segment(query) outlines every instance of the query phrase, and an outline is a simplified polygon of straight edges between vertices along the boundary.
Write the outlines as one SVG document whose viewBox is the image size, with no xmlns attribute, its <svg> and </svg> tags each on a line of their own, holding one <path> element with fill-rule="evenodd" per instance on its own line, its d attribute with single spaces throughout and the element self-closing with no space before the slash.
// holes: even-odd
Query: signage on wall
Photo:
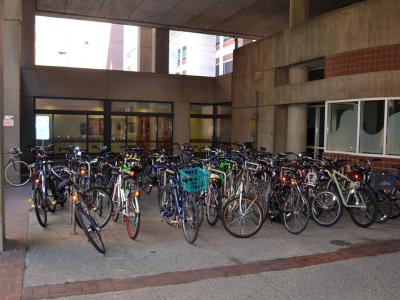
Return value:
<svg viewBox="0 0 400 300">
<path fill-rule="evenodd" d="M 15 123 L 14 125 L 14 116 L 12 115 L 4 115 L 3 118 L 3 126 L 6 127 L 14 127 Z"/>
<path fill-rule="evenodd" d="M 49 140 L 50 136 L 50 123 L 49 116 L 36 116 L 36 139 L 39 140 Z"/>
</svg>

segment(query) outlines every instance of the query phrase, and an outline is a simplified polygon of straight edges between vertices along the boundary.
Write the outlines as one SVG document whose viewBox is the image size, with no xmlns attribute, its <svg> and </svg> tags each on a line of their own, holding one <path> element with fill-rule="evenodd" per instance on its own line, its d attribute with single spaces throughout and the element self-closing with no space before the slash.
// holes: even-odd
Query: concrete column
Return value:
<svg viewBox="0 0 400 300">
<path fill-rule="evenodd" d="M 0 150 L 3 149 L 3 124 L 2 120 L 3 114 L 3 105 L 4 101 L 3 94 L 3 52 L 4 38 L 3 34 L 4 30 L 4 0 L 0 0 L 0 114 L 1 118 L 0 123 Z M 0 151 L 0 172 L 1 170 L 0 177 L 0 252 L 4 251 L 5 247 L 5 222 L 4 189 L 4 158 L 3 151 Z"/>
<path fill-rule="evenodd" d="M 138 72 L 154 72 L 155 68 L 153 56 L 154 43 L 153 34 L 154 29 L 146 27 L 139 27 L 138 34 Z"/>
<path fill-rule="evenodd" d="M 169 30 L 167 29 L 163 29 L 157 28 L 159 29 L 155 29 L 155 46 L 154 50 L 155 66 L 155 73 L 169 74 Z"/>
<path fill-rule="evenodd" d="M 35 0 L 23 0 L 22 5 L 22 36 L 21 41 L 22 39 L 21 48 L 21 68 L 29 68 L 35 64 Z"/>
<path fill-rule="evenodd" d="M 289 19 L 290 17 L 289 23 L 289 27 L 291 28 L 296 26 L 299 25 L 305 21 L 308 17 L 309 0 L 290 0 L 290 14 Z"/>
<path fill-rule="evenodd" d="M 20 77 L 21 55 L 21 0 L 1 0 L 3 6 L 1 10 L 4 15 L 1 16 L 1 20 L 2 26 L 1 30 L 3 35 L 1 42 L 3 48 L 1 53 L 3 65 L 1 69 L 2 73 L 2 100 L 3 110 L 1 116 L 3 120 L 3 115 L 10 115 L 14 117 L 14 126 L 10 127 L 2 127 L 2 134 L 3 142 L 1 148 L 2 152 L 6 152 L 12 147 L 19 147 L 20 143 Z M 0 248 L 5 247 L 3 242 L 5 237 L 4 226 L 4 204 L 2 200 L 0 204 L 1 226 L 0 238 L 1 242 Z M 3 176 L 3 168 L 0 175 Z M 3 161 L 0 165 L 3 166 Z"/>
<path fill-rule="evenodd" d="M 173 143 L 189 143 L 190 139 L 190 103 L 186 103 L 176 102 L 174 105 L 174 109 L 173 132 Z"/>
<path fill-rule="evenodd" d="M 288 106 L 288 119 L 287 142 L 287 151 L 292 152 L 302 152 L 306 151 L 307 131 L 307 104 L 293 104 Z"/>
<path fill-rule="evenodd" d="M 303 65 L 297 65 L 289 68 L 289 84 L 294 84 L 306 82 L 308 81 L 308 70 L 307 66 Z"/>
<path fill-rule="evenodd" d="M 293 104 L 288 106 L 288 114 L 287 118 L 288 122 L 287 129 L 287 151 L 294 152 L 302 152 L 306 151 L 307 133 L 307 104 Z M 289 68 L 289 84 L 296 84 L 306 82 L 308 81 L 308 68 L 304 65 L 298 65 Z"/>
</svg>

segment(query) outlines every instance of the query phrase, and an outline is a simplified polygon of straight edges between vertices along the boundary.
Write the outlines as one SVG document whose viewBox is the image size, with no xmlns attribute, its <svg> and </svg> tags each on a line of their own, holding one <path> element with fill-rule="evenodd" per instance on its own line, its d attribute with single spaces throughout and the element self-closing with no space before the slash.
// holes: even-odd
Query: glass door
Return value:
<svg viewBox="0 0 400 300">
<path fill-rule="evenodd" d="M 324 148 L 324 139 L 325 109 L 324 105 L 309 105 L 308 108 L 307 131 L 307 151 L 315 157 L 319 157 L 322 155 Z"/>
</svg>

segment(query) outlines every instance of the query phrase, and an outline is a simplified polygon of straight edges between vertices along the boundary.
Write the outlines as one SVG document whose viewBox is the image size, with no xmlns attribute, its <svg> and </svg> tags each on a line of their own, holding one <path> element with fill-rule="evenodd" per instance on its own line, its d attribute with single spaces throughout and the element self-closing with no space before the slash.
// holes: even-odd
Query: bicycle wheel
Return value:
<svg viewBox="0 0 400 300">
<path fill-rule="evenodd" d="M 361 188 L 357 190 L 351 196 L 349 200 L 349 213 L 351 218 L 356 225 L 362 227 L 368 227 L 374 223 L 376 215 L 376 206 L 373 195 L 369 189 Z"/>
<path fill-rule="evenodd" d="M 388 197 L 386 195 L 383 191 L 375 191 L 376 209 L 376 213 L 375 222 L 379 223 L 383 223 L 387 221 L 391 217 L 392 213 L 392 205 L 389 201 Z"/>
<path fill-rule="evenodd" d="M 343 208 L 341 201 L 338 196 L 334 193 L 330 191 L 320 191 L 313 199 L 311 203 L 311 213 L 313 218 L 318 225 L 326 227 L 332 226 L 338 222 L 342 214 Z"/>
<path fill-rule="evenodd" d="M 400 190 L 398 187 L 393 194 L 393 195 L 390 200 L 392 210 L 390 218 L 393 219 L 398 218 L 400 215 Z"/>
<path fill-rule="evenodd" d="M 234 197 L 226 202 L 223 208 L 222 217 L 223 224 L 225 229 L 232 235 L 236 237 L 243 238 L 247 238 L 252 236 L 256 234 L 260 229 L 263 223 L 263 216 L 262 209 L 257 201 L 244 197 L 243 196 L 241 202 L 239 197 Z"/>
<path fill-rule="evenodd" d="M 218 222 L 218 219 L 220 215 L 221 205 L 220 193 L 218 188 L 216 185 L 212 185 L 208 192 L 209 193 L 211 194 L 207 195 L 206 196 L 206 197 L 210 197 L 209 202 L 206 207 L 206 217 L 208 224 L 213 226 L 214 225 Z"/>
<path fill-rule="evenodd" d="M 291 192 L 287 197 L 284 204 L 283 213 L 283 218 L 286 229 L 291 233 L 298 234 L 304 231 L 308 224 L 310 213 L 309 204 L 306 198 L 299 192 Z"/>
<path fill-rule="evenodd" d="M 113 210 L 113 206 L 111 198 L 109 194 L 105 189 L 96 187 L 87 190 L 84 194 L 84 199 L 83 199 L 89 210 L 91 215 L 99 226 L 100 228 L 104 228 L 108 223 L 110 219 Z"/>
<path fill-rule="evenodd" d="M 127 206 L 126 210 L 127 216 L 124 216 L 124 218 L 127 229 L 128 234 L 131 239 L 135 239 L 137 236 L 139 232 L 140 226 L 140 210 L 137 206 L 141 205 L 139 203 L 139 199 L 134 199 L 137 197 L 132 193 L 134 192 L 131 192 L 128 198 L 127 202 Z"/>
<path fill-rule="evenodd" d="M 84 210 L 80 204 L 77 204 L 76 209 L 76 215 L 77 223 L 81 225 L 80 227 L 81 227 L 87 237 L 89 241 L 94 247 L 97 251 L 101 253 L 105 253 L 105 247 L 101 237 L 100 231 L 100 227 L 96 224 L 95 220 L 90 216 L 89 212 Z"/>
<path fill-rule="evenodd" d="M 195 194 L 194 197 L 196 202 L 199 219 L 198 222 L 198 227 L 200 228 L 203 222 L 204 218 L 204 207 L 203 196 L 202 198 L 199 194 Z"/>
<path fill-rule="evenodd" d="M 42 227 L 46 227 L 47 225 L 47 205 L 40 189 L 38 187 L 34 192 L 34 209 L 39 223 Z"/>
<path fill-rule="evenodd" d="M 184 236 L 188 243 L 193 244 L 197 238 L 199 229 L 199 217 L 197 208 L 197 204 L 195 199 L 193 195 L 188 195 L 182 202 L 183 217 L 182 224 L 182 228 Z"/>
<path fill-rule="evenodd" d="M 143 187 L 143 190 L 148 196 L 151 192 L 153 187 L 152 185 L 152 181 L 153 181 L 151 177 L 152 166 L 149 165 L 145 167 L 142 173 L 141 179 Z"/>
<path fill-rule="evenodd" d="M 5 168 L 5 178 L 7 183 L 15 187 L 20 187 L 28 183 L 28 182 L 31 177 L 31 170 L 26 162 L 19 160 L 13 161 L 15 160 L 11 160 L 7 166 Z"/>
</svg>

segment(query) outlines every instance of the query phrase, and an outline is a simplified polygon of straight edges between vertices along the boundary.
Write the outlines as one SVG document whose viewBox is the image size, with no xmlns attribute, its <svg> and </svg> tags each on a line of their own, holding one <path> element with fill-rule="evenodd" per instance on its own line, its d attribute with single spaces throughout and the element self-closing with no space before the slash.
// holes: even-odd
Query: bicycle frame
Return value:
<svg viewBox="0 0 400 300">
<path fill-rule="evenodd" d="M 360 184 L 351 180 L 346 176 L 339 172 L 335 170 L 331 173 L 330 171 L 326 170 L 325 170 L 333 181 L 339 193 L 339 195 L 344 206 L 347 207 L 361 208 L 365 208 L 365 205 L 348 205 L 349 201 L 352 194 L 356 197 L 356 203 L 357 203 L 359 199 L 358 200 L 359 195 L 355 192 L 360 186 Z M 338 177 L 346 181 L 350 184 L 349 188 L 347 189 L 341 184 L 337 178 Z M 347 194 L 345 198 L 342 190 L 347 190 Z"/>
</svg>

